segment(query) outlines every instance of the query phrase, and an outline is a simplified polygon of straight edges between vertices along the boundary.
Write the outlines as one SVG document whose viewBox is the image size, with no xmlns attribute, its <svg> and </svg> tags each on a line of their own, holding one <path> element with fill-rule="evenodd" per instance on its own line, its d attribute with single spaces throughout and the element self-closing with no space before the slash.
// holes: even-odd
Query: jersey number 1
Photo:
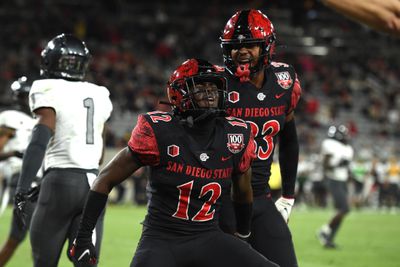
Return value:
<svg viewBox="0 0 400 267">
<path fill-rule="evenodd" d="M 86 109 L 87 109 L 86 126 L 86 144 L 94 144 L 94 102 L 92 98 L 87 98 L 83 100 L 83 104 Z"/>
</svg>

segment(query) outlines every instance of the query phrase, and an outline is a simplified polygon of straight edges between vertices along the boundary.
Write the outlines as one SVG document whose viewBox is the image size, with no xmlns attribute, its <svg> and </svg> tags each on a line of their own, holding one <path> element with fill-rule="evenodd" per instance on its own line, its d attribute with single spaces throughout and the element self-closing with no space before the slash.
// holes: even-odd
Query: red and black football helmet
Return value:
<svg viewBox="0 0 400 267">
<path fill-rule="evenodd" d="M 40 76 L 47 78 L 60 78 L 74 80 L 83 80 L 87 70 L 90 57 L 90 53 L 85 43 L 76 37 L 70 34 L 65 34 L 63 33 L 51 39 L 41 53 Z"/>
<path fill-rule="evenodd" d="M 175 114 L 185 118 L 191 116 L 193 117 L 194 121 L 201 120 L 210 116 L 210 115 L 219 116 L 226 116 L 225 109 L 227 100 L 226 79 L 222 74 L 223 69 L 220 68 L 212 64 L 205 60 L 199 59 L 188 59 L 179 66 L 172 74 L 167 84 L 167 93 L 169 101 Z M 208 83 L 213 85 L 218 95 L 217 107 L 200 107 L 195 99 L 196 94 L 202 94 L 207 98 L 212 97 L 210 92 L 202 86 L 199 85 L 204 83 Z"/>
<path fill-rule="evenodd" d="M 231 56 L 231 49 L 251 44 L 258 44 L 261 48 L 261 54 L 256 66 L 250 67 L 250 72 L 255 73 L 263 69 L 263 67 L 270 64 L 275 47 L 275 40 L 276 40 L 274 27 L 272 23 L 265 14 L 258 10 L 252 9 L 248 10 L 243 10 L 236 13 L 229 19 L 220 38 L 223 54 L 224 62 L 228 70 L 232 75 L 236 75 L 237 68 Z"/>
</svg>

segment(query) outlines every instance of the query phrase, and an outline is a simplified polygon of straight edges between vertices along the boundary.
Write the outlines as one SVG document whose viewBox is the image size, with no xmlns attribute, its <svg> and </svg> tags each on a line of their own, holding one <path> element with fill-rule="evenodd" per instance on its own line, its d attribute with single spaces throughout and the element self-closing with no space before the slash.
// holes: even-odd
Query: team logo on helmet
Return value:
<svg viewBox="0 0 400 267">
<path fill-rule="evenodd" d="M 291 76 L 288 71 L 283 71 L 285 72 L 278 72 L 274 74 L 276 75 L 278 84 L 284 89 L 288 89 L 292 86 L 293 82 L 293 80 Z"/>
<path fill-rule="evenodd" d="M 171 145 L 167 147 L 167 154 L 172 157 L 175 157 L 179 155 L 180 154 L 180 150 L 179 146 L 175 145 Z"/>
<path fill-rule="evenodd" d="M 235 91 L 232 91 L 228 93 L 228 101 L 232 103 L 236 103 L 240 100 L 239 93 Z"/>
<path fill-rule="evenodd" d="M 244 138 L 243 134 L 228 134 L 227 137 L 228 137 L 228 141 L 227 146 L 230 152 L 231 152 L 235 154 L 240 152 L 244 147 Z"/>
</svg>

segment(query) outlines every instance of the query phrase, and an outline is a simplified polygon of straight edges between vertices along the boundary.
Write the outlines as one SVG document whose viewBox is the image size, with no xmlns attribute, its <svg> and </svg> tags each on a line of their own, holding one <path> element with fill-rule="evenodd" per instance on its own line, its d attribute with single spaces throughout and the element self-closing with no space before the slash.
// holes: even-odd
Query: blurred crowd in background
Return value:
<svg viewBox="0 0 400 267">
<path fill-rule="evenodd" d="M 158 101 L 164 98 L 166 83 L 172 70 L 184 60 L 193 57 L 204 58 L 222 66 L 222 55 L 219 43 L 219 37 L 226 22 L 234 11 L 244 8 L 257 8 L 266 13 L 274 24 L 277 35 L 277 48 L 275 60 L 294 65 L 302 85 L 303 94 L 296 112 L 296 121 L 300 140 L 301 158 L 299 168 L 298 193 L 305 203 L 312 205 L 326 205 L 326 194 L 323 187 L 319 156 L 320 146 L 330 125 L 344 124 L 348 126 L 356 153 L 353 184 L 353 203 L 358 206 L 389 207 L 399 207 L 400 161 L 400 60 L 399 52 L 400 40 L 371 30 L 346 19 L 329 10 L 314 0 L 291 1 L 287 0 L 254 1 L 220 0 L 208 1 L 178 0 L 171 3 L 159 0 L 152 1 L 104 0 L 98 1 L 76 0 L 38 1 L 18 0 L 0 2 L 0 21 L 2 26 L 0 32 L 0 110 L 7 109 L 11 104 L 10 83 L 24 74 L 32 79 L 38 79 L 40 52 L 48 40 L 61 32 L 72 33 L 85 40 L 92 54 L 89 80 L 106 87 L 110 90 L 114 108 L 108 127 L 107 146 L 113 148 L 124 146 L 136 121 L 137 114 L 157 109 L 169 110 L 168 106 L 160 105 Z"/>
</svg>

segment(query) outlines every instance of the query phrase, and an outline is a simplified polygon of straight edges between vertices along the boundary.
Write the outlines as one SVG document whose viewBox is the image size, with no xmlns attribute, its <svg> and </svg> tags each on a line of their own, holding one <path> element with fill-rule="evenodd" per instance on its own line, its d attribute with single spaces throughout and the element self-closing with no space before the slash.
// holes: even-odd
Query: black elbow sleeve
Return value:
<svg viewBox="0 0 400 267">
<path fill-rule="evenodd" d="M 45 125 L 41 124 L 38 124 L 33 128 L 32 133 L 31 140 L 25 152 L 23 157 L 23 161 L 20 178 L 19 179 L 17 188 L 17 192 L 27 192 L 31 185 L 32 180 L 36 175 L 42 164 L 43 159 L 50 139 L 53 133 L 51 129 Z"/>
<path fill-rule="evenodd" d="M 299 145 L 297 135 L 296 127 L 294 119 L 285 124 L 285 127 L 281 134 L 280 138 L 279 151 L 279 162 L 281 171 L 282 181 L 282 195 L 288 197 L 293 197 L 295 192 L 295 184 L 297 175 L 297 171 L 299 156 Z"/>
</svg>

